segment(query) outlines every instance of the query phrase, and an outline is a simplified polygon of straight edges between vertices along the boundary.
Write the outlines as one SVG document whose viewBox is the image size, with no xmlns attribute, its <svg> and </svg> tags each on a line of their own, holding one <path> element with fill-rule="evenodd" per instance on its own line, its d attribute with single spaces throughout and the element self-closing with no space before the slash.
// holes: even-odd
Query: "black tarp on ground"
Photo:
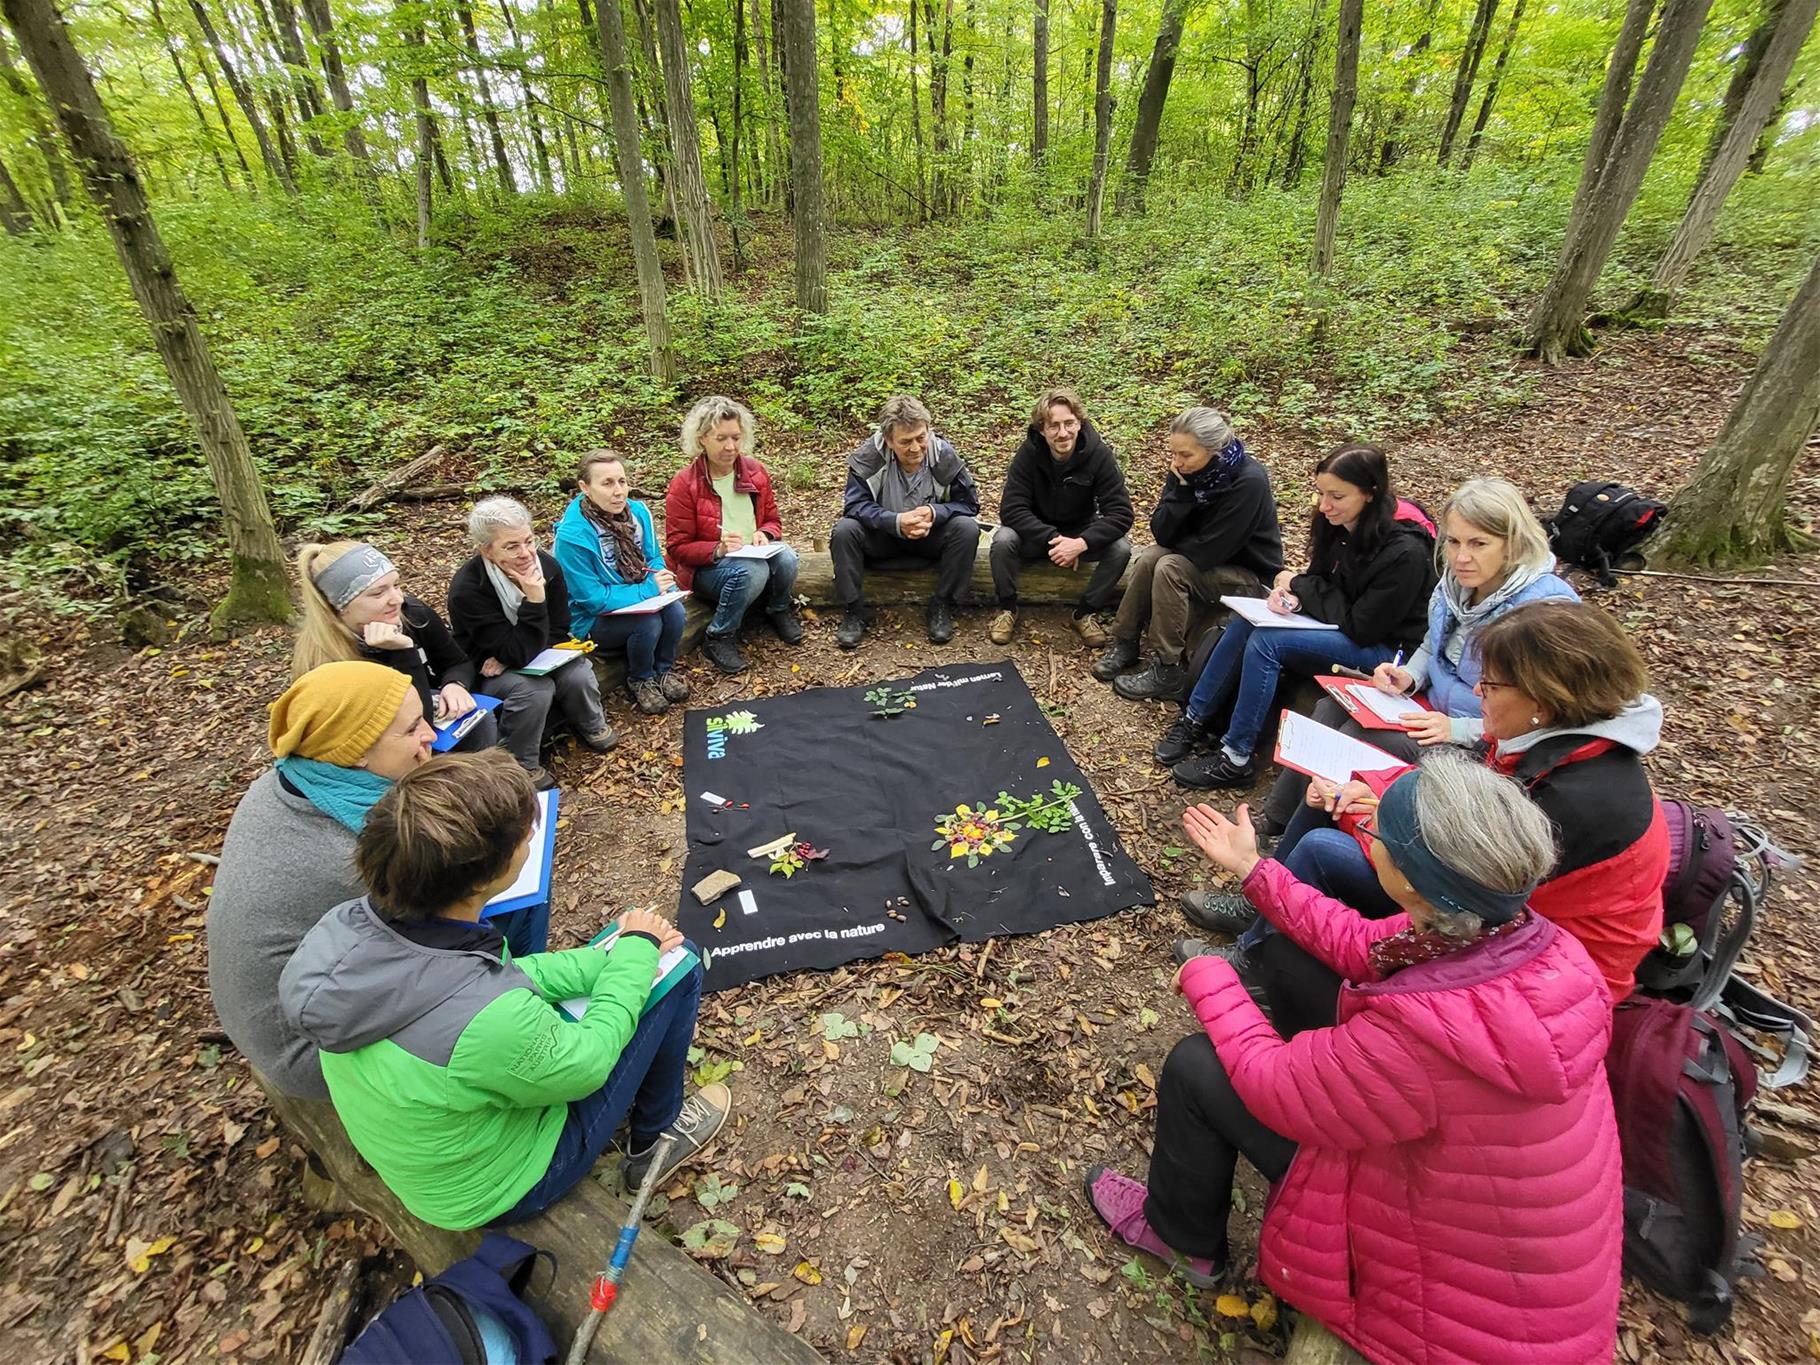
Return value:
<svg viewBox="0 0 1820 1365">
<path fill-rule="evenodd" d="M 711 953 L 707 989 L 722 989 L 786 970 L 823 969 L 892 951 L 914 954 L 957 939 L 971 942 L 1101 917 L 1154 900 L 1149 880 L 1123 851 L 1086 779 L 1068 755 L 1012 661 L 944 666 L 888 683 L 823 689 L 687 712 L 684 745 L 688 854 L 678 919 L 685 933 Z M 997 806 L 1000 791 L 1022 799 L 1049 792 L 1057 781 L 1081 787 L 1060 833 L 1021 828 L 1010 842 L 971 866 L 946 843 L 936 850 L 937 822 L 964 804 L 978 811 Z M 789 833 L 827 854 L 786 878 L 747 852 Z M 689 890 L 698 880 L 721 868 L 741 875 L 743 886 L 702 907 Z M 881 719 L 865 695 L 879 687 L 912 694 L 917 706 Z"/>
</svg>

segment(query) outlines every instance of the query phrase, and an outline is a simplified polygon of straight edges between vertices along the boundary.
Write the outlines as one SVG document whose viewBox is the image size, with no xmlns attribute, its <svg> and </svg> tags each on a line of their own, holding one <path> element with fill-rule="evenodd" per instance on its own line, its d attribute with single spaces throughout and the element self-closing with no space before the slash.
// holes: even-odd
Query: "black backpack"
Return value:
<svg viewBox="0 0 1820 1365">
<path fill-rule="evenodd" d="M 485 1365 L 511 1359 L 521 1365 L 556 1365 L 557 1349 L 545 1323 L 523 1300 L 537 1261 L 546 1255 L 527 1244 L 497 1233 L 488 1233 L 473 1254 L 404 1294 L 372 1319 L 340 1358 L 340 1365 Z"/>
<path fill-rule="evenodd" d="M 1668 511 L 1668 505 L 1615 482 L 1583 481 L 1569 489 L 1559 512 L 1545 523 L 1551 549 L 1562 562 L 1589 571 L 1604 587 L 1616 586 L 1614 567 L 1641 568 L 1643 560 L 1633 552 L 1658 528 Z"/>
<path fill-rule="evenodd" d="M 1769 889 L 1775 869 L 1794 862 L 1759 825 L 1739 813 L 1667 799 L 1662 804 L 1670 841 L 1670 861 L 1664 884 L 1664 930 L 1661 943 L 1642 960 L 1636 972 L 1637 991 L 1713 1013 L 1735 1029 L 1771 1034 L 1782 1041 L 1782 1054 L 1774 1072 L 1761 1078 L 1765 1088 L 1776 1089 L 1797 1083 L 1808 1075 L 1812 1021 L 1801 1011 L 1769 995 L 1734 971 Z M 1773 1054 L 1748 1042 L 1743 1045 L 1767 1060 L 1776 1061 Z"/>
<path fill-rule="evenodd" d="M 1740 1230 L 1744 1163 L 1756 1144 L 1744 1116 L 1756 1092 L 1757 1074 L 1737 1038 L 1709 1013 L 1667 1000 L 1635 996 L 1615 1008 L 1607 1069 L 1621 1142 L 1624 1192 L 1623 1264 L 1626 1272 L 1687 1306 L 1689 1327 L 1704 1334 L 1722 1330 L 1730 1320 L 1737 1280 L 1762 1274 L 1755 1258 L 1759 1240 Z"/>
</svg>

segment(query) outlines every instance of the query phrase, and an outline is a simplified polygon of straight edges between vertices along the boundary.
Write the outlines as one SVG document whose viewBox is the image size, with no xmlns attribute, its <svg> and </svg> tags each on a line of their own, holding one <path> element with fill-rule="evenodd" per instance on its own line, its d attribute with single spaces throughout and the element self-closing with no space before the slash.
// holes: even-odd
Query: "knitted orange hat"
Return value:
<svg viewBox="0 0 1820 1365">
<path fill-rule="evenodd" d="M 343 767 L 353 767 L 391 723 L 412 684 L 408 676 L 390 667 L 366 661 L 338 661 L 321 665 L 298 678 L 269 708 L 268 740 L 275 757 L 303 757 Z"/>
</svg>

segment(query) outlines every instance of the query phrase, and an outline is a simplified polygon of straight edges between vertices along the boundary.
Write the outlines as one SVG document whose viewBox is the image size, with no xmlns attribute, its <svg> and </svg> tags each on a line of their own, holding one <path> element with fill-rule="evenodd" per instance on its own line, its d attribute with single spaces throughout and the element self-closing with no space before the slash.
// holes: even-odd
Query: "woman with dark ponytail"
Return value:
<svg viewBox="0 0 1820 1365">
<path fill-rule="evenodd" d="M 1433 527 L 1421 509 L 1394 496 L 1385 452 L 1373 445 L 1349 442 L 1327 455 L 1316 467 L 1309 569 L 1299 574 L 1286 569 L 1277 576 L 1267 605 L 1284 615 L 1300 613 L 1338 627 L 1336 631 L 1256 627 L 1237 616 L 1229 623 L 1203 669 L 1183 716 L 1171 725 L 1154 752 L 1158 763 L 1171 764 L 1178 784 L 1195 788 L 1244 786 L 1259 770 L 1254 748 L 1267 719 L 1281 672 L 1323 673 L 1336 664 L 1365 672 L 1392 659 L 1397 649 L 1413 649 L 1424 635 L 1427 601 L 1434 584 Z M 1231 721 L 1217 743 L 1209 724 L 1229 698 L 1233 698 Z M 1212 749 L 1202 758 L 1189 758 L 1199 748 Z"/>
</svg>

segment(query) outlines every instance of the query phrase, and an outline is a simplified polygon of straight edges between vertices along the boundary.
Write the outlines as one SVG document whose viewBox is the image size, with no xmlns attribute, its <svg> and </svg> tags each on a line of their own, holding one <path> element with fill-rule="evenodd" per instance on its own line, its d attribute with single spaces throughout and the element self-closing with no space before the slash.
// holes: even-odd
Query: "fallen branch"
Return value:
<svg viewBox="0 0 1820 1365">
<path fill-rule="evenodd" d="M 1652 577 L 1726 585 L 1776 587 L 1815 590 L 1820 590 L 1820 580 L 1726 577 L 1655 570 L 1612 569 L 1613 574 L 1628 576 Z"/>
<path fill-rule="evenodd" d="M 34 666 L 24 672 L 0 682 L 0 700 L 36 685 L 44 679 L 45 674 L 42 666 Z"/>
<path fill-rule="evenodd" d="M 438 444 L 422 455 L 391 471 L 348 502 L 341 510 L 345 512 L 365 512 L 396 497 L 400 491 L 414 484 L 421 477 L 439 466 L 447 452 L 443 445 Z"/>
<path fill-rule="evenodd" d="M 299 1359 L 301 1365 L 331 1365 L 340 1355 L 346 1339 L 348 1321 L 352 1313 L 360 1262 L 358 1256 L 350 1256 L 340 1267 L 307 1346 Z"/>
</svg>

